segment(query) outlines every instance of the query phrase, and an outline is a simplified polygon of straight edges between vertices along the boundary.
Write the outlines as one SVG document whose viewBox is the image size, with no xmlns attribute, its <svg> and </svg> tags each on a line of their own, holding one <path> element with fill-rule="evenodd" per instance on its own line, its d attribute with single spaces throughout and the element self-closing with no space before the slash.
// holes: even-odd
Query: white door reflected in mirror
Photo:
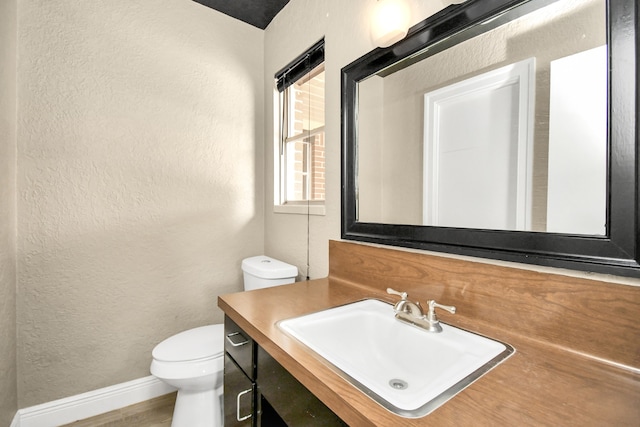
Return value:
<svg viewBox="0 0 640 427">
<path fill-rule="evenodd" d="M 531 230 L 531 195 L 535 82 L 535 58 L 530 58 L 425 94 L 424 187 L 424 216 L 423 225 L 456 227 L 463 223 L 467 227 L 483 229 Z"/>
</svg>

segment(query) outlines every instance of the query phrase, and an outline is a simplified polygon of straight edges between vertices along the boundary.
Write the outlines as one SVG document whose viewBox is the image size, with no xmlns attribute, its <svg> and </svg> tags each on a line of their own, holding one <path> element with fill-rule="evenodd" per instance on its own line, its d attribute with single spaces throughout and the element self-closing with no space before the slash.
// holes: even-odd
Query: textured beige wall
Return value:
<svg viewBox="0 0 640 427">
<path fill-rule="evenodd" d="M 327 177 L 326 216 L 310 216 L 310 243 L 311 277 L 322 277 L 328 275 L 328 239 L 340 239 L 340 70 L 373 48 L 369 35 L 368 19 L 376 0 L 291 0 L 265 31 L 265 115 L 266 119 L 265 144 L 265 247 L 267 253 L 294 263 L 303 271 L 306 263 L 307 231 L 307 217 L 303 215 L 273 213 L 273 141 L 278 130 L 274 123 L 274 109 L 273 74 L 324 35 L 326 42 L 326 158 Z M 438 1 L 408 0 L 413 12 L 412 22 L 417 23 L 452 1 Z M 598 275 L 566 270 L 565 274 L 635 285 L 640 285 L 640 280 Z M 553 269 L 520 264 L 523 269 L 559 272 Z M 480 260 L 487 263 L 506 264 L 500 261 Z M 550 39 L 547 43 L 556 43 Z"/>
<path fill-rule="evenodd" d="M 16 268 L 15 264 L 16 240 L 16 108 L 17 8 L 17 0 L 0 0 L 0 426 L 9 426 L 17 408 L 16 320 Z"/>
<path fill-rule="evenodd" d="M 241 290 L 241 259 L 263 252 L 263 57 L 264 32 L 188 0 L 108 0 L 20 0 L 18 15 L 18 209 L 18 406 L 25 407 L 149 375 L 151 348 L 163 339 L 181 330 L 223 320 L 215 301 L 219 294 Z"/>
</svg>

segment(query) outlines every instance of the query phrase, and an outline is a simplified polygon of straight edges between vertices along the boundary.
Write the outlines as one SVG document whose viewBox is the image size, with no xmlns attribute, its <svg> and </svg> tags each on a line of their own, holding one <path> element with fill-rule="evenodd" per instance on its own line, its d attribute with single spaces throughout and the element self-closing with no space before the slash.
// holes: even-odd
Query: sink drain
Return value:
<svg viewBox="0 0 640 427">
<path fill-rule="evenodd" d="M 400 379 L 392 379 L 389 381 L 389 385 L 393 388 L 399 390 L 403 390 L 407 388 L 409 384 L 405 381 Z"/>
</svg>

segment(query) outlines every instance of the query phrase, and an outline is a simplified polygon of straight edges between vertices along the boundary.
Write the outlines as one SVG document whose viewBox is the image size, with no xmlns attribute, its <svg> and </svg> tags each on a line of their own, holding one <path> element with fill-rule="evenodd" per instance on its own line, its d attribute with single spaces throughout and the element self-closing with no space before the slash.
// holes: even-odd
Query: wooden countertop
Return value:
<svg viewBox="0 0 640 427">
<path fill-rule="evenodd" d="M 621 365 L 543 341 L 529 338 L 506 329 L 494 328 L 486 323 L 476 323 L 472 318 L 457 315 L 445 318 L 446 322 L 508 343 L 516 348 L 515 354 L 426 417 L 415 419 L 403 418 L 388 411 L 339 376 L 304 346 L 280 331 L 276 325 L 277 321 L 333 307 L 366 298 L 376 298 L 392 302 L 392 298 L 380 289 L 365 287 L 331 277 L 272 288 L 219 296 L 218 306 L 285 368 L 341 418 L 351 426 L 502 426 L 640 426 L 640 369 Z"/>
</svg>

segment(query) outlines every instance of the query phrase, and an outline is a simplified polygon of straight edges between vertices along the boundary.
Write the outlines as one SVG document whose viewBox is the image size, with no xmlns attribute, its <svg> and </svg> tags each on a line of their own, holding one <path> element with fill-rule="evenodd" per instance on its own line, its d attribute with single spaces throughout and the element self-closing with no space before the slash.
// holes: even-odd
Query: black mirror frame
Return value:
<svg viewBox="0 0 640 427">
<path fill-rule="evenodd" d="M 359 81 L 421 51 L 430 46 L 429 53 L 439 51 L 457 43 L 457 35 L 464 29 L 480 32 L 486 30 L 475 24 L 494 18 L 491 28 L 553 1 L 548 0 L 469 0 L 465 3 L 451 6 L 411 28 L 405 39 L 387 48 L 374 50 L 343 68 L 341 77 L 342 99 L 342 204 L 341 235 L 343 239 L 426 250 L 630 277 L 640 277 L 639 153 L 638 80 L 637 58 L 639 53 L 638 28 L 640 13 L 635 0 L 607 0 L 609 73 L 609 149 L 607 225 L 607 236 L 597 236 L 550 233 L 454 228 L 357 222 L 357 85 Z"/>
</svg>

